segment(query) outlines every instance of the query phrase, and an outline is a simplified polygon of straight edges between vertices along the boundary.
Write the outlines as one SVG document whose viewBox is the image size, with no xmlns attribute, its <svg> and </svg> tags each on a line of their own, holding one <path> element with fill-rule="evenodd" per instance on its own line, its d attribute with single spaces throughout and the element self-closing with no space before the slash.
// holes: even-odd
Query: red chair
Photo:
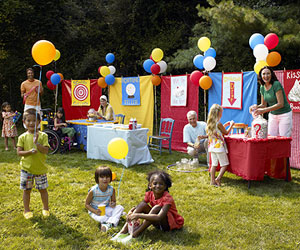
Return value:
<svg viewBox="0 0 300 250">
<path fill-rule="evenodd" d="M 169 152 L 170 154 L 172 153 L 171 148 L 171 142 L 174 124 L 175 120 L 174 120 L 170 118 L 162 118 L 160 122 L 159 135 L 149 136 L 148 144 L 148 148 L 154 150 L 160 151 L 160 155 L 162 152 L 162 148 L 163 146 L 167 146 L 169 148 Z"/>
</svg>

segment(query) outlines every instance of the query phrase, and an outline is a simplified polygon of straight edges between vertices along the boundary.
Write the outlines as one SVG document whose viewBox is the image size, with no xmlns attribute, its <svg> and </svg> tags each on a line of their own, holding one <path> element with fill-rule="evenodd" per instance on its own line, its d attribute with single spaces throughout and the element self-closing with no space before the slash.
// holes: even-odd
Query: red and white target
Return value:
<svg viewBox="0 0 300 250">
<path fill-rule="evenodd" d="M 88 96 L 89 92 L 88 88 L 84 85 L 83 84 L 79 84 L 75 86 L 73 92 L 74 97 L 79 101 L 81 101 L 85 100 Z"/>
</svg>

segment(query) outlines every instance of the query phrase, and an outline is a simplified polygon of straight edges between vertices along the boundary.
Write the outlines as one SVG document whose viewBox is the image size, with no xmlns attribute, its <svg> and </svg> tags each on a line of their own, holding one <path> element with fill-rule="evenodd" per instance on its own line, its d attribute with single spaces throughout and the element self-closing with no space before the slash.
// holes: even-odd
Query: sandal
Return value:
<svg viewBox="0 0 300 250">
<path fill-rule="evenodd" d="M 44 217 L 49 217 L 50 215 L 50 214 L 49 210 L 44 210 L 43 208 L 42 213 Z"/>
<path fill-rule="evenodd" d="M 31 212 L 24 212 L 23 215 L 25 219 L 29 219 L 33 217 L 33 213 Z"/>
</svg>

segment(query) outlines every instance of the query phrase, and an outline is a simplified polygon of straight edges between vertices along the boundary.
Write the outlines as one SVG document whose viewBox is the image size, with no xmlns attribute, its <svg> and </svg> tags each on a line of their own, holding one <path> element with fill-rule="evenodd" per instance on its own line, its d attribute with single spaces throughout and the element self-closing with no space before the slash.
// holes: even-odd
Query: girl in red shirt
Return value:
<svg viewBox="0 0 300 250">
<path fill-rule="evenodd" d="M 184 223 L 183 217 L 178 214 L 174 200 L 172 196 L 168 193 L 168 188 L 172 186 L 171 176 L 163 171 L 159 170 L 156 170 L 149 173 L 147 177 L 148 183 L 148 188 L 144 199 L 137 207 L 133 207 L 129 212 L 127 216 L 127 222 L 119 233 L 111 239 L 120 242 L 125 243 L 129 242 L 133 238 L 139 236 L 144 230 L 152 224 L 157 228 L 163 231 L 169 231 L 174 229 L 178 229 L 182 227 Z M 131 231 L 128 235 L 128 230 L 132 224 L 136 225 Z M 139 225 L 139 219 L 143 219 L 143 222 Z"/>
</svg>

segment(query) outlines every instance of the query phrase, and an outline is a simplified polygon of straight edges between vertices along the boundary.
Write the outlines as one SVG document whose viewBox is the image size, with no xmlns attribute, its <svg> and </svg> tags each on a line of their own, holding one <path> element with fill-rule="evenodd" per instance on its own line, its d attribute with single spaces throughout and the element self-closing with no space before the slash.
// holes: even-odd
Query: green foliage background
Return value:
<svg viewBox="0 0 300 250">
<path fill-rule="evenodd" d="M 200 52 L 197 46 L 197 40 L 203 36 L 208 36 L 217 52 L 217 66 L 213 71 L 252 71 L 255 60 L 248 42 L 251 35 L 257 32 L 265 35 L 274 31 L 279 37 L 279 45 L 275 48 L 282 55 L 282 62 L 275 69 L 299 69 L 300 29 L 300 6 L 299 1 L 268 0 L 246 1 L 236 0 L 225 1 L 201 0 L 161 1 L 131 0 L 56 0 L 52 1 L 26 0 L 1 0 L 0 8 L 0 103 L 7 101 L 11 103 L 14 109 L 22 110 L 22 101 L 20 97 L 20 83 L 26 79 L 25 69 L 35 64 L 31 56 L 31 48 L 36 41 L 43 39 L 51 41 L 61 53 L 61 57 L 57 62 L 43 67 L 42 81 L 46 86 L 45 72 L 51 69 L 63 74 L 66 79 L 94 79 L 99 77 L 97 70 L 99 66 L 106 65 L 105 56 L 108 52 L 113 52 L 117 60 L 113 63 L 117 70 L 116 76 L 146 75 L 142 65 L 143 61 L 148 58 L 153 48 L 158 47 L 162 49 L 165 55 L 164 59 L 168 64 L 167 74 L 171 75 L 190 73 L 195 69 L 192 62 L 194 56 Z M 46 88 L 42 100 L 42 107 L 53 107 L 54 93 Z M 203 103 L 203 90 L 200 95 L 200 103 Z M 160 97 L 160 88 L 157 92 Z"/>
</svg>

